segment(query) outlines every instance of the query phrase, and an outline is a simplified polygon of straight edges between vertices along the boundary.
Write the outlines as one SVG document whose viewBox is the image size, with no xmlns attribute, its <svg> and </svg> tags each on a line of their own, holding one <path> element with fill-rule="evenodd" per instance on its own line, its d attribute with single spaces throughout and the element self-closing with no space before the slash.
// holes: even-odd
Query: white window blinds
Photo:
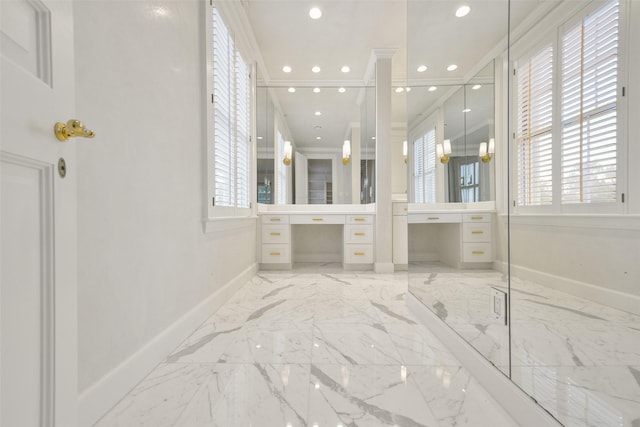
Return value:
<svg viewBox="0 0 640 427">
<path fill-rule="evenodd" d="M 413 142 L 414 176 L 414 197 L 415 203 L 435 203 L 435 176 L 436 170 L 435 129 L 432 128 Z"/>
<path fill-rule="evenodd" d="M 517 201 L 519 206 L 531 206 L 548 205 L 552 203 L 552 164 L 553 78 L 553 46 L 549 44 L 529 58 L 519 61 L 517 72 L 517 129 L 516 133 L 517 153 Z"/>
<path fill-rule="evenodd" d="M 615 0 L 602 7 L 565 32 L 562 37 L 562 74 L 561 117 L 562 123 L 561 146 L 561 199 L 564 204 L 577 203 L 616 202 L 617 112 L 618 52 L 619 2 Z"/>
<path fill-rule="evenodd" d="M 250 76 L 249 67 L 235 47 L 233 38 L 218 11 L 214 6 L 213 11 L 213 107 L 214 185 L 215 206 L 219 206 L 249 208 L 250 159 Z"/>
</svg>

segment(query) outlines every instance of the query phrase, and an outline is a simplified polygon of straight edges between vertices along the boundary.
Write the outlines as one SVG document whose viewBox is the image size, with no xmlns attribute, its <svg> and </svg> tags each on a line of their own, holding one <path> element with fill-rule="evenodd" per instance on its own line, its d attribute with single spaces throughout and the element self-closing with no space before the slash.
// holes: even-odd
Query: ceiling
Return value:
<svg viewBox="0 0 640 427">
<path fill-rule="evenodd" d="M 485 66 L 492 50 L 506 38 L 508 23 L 507 0 L 321 0 L 312 2 L 301 0 L 244 0 L 243 4 L 261 52 L 263 65 L 259 85 L 281 87 L 272 92 L 291 132 L 291 138 L 297 147 L 341 147 L 351 123 L 359 121 L 361 95 L 373 48 L 396 48 L 393 60 L 393 86 L 423 86 L 436 85 L 440 88 L 419 101 L 410 102 L 410 109 L 424 109 L 441 98 L 446 85 L 459 85 Z M 407 111 L 407 92 L 393 93 L 393 122 L 406 123 L 408 117 L 417 117 L 418 111 Z M 542 0 L 518 0 L 511 2 L 512 26 L 518 25 Z M 470 4 L 471 12 L 463 18 L 455 18 L 455 11 L 461 4 Z M 314 6 L 321 8 L 322 17 L 316 20 L 309 18 L 309 9 Z M 418 65 L 426 65 L 429 69 L 420 73 L 416 71 Z M 459 67 L 454 71 L 447 71 L 446 67 L 455 63 Z M 345 64 L 351 69 L 347 74 L 340 70 Z M 409 101 L 421 91 L 408 93 Z M 292 72 L 286 73 L 281 69 L 287 64 Z M 315 74 L 311 68 L 317 65 L 322 69 Z M 293 94 L 287 91 L 288 87 L 297 88 Z M 320 93 L 313 93 L 313 87 L 320 87 Z M 338 87 L 345 87 L 345 93 L 338 93 Z"/>
</svg>

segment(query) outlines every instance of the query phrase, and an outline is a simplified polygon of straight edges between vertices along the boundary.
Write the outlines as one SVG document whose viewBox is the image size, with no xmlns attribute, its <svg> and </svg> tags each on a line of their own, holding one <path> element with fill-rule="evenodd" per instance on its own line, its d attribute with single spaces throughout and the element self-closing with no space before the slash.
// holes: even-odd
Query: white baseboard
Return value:
<svg viewBox="0 0 640 427">
<path fill-rule="evenodd" d="M 236 291 L 257 273 L 259 265 L 255 263 L 249 267 L 198 305 L 184 315 L 137 351 L 93 385 L 81 393 L 78 400 L 78 415 L 79 425 L 84 427 L 93 425 L 152 370 L 167 357 L 166 356 L 227 301 L 231 298 Z"/>
<path fill-rule="evenodd" d="M 407 305 L 416 316 L 450 351 L 492 397 L 499 406 L 522 427 L 561 427 L 560 423 L 556 420 L 513 382 L 493 365 L 459 335 L 455 332 L 416 298 L 409 293 L 406 298 Z"/>
<path fill-rule="evenodd" d="M 395 269 L 395 265 L 391 262 L 385 263 L 380 262 L 376 262 L 375 264 L 374 262 L 374 269 L 375 273 L 394 273 Z"/>
<path fill-rule="evenodd" d="M 559 276 L 517 265 L 512 265 L 511 270 L 512 274 L 519 278 L 582 298 L 614 308 L 638 315 L 640 315 L 640 296 L 633 295 Z M 496 261 L 493 267 L 498 271 L 506 273 L 506 262 Z"/>
</svg>

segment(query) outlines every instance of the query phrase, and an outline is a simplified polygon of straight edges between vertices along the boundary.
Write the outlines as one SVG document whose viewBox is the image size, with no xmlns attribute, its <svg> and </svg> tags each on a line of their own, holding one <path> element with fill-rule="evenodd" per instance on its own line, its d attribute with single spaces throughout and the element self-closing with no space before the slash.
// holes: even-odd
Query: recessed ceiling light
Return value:
<svg viewBox="0 0 640 427">
<path fill-rule="evenodd" d="M 455 15 L 457 17 L 463 17 L 467 15 L 470 11 L 470 7 L 466 5 L 462 5 L 464 6 L 461 6 L 456 10 Z"/>
<path fill-rule="evenodd" d="M 321 140 L 321 138 L 322 137 L 318 136 L 317 135 L 316 140 Z"/>
<path fill-rule="evenodd" d="M 341 71 L 344 73 L 348 73 L 350 71 L 350 67 L 345 65 L 345 67 L 344 65 L 341 69 Z"/>
<path fill-rule="evenodd" d="M 319 7 L 314 7 L 309 10 L 309 16 L 313 19 L 318 19 L 322 16 L 322 12 Z"/>
<path fill-rule="evenodd" d="M 396 93 L 400 93 L 404 91 L 404 88 L 400 87 L 396 88 L 395 91 Z"/>
<path fill-rule="evenodd" d="M 318 66 L 313 66 L 312 68 L 312 72 L 315 73 L 319 73 L 321 70 L 322 69 Z"/>
<path fill-rule="evenodd" d="M 297 90 L 293 87 L 289 87 L 291 88 L 288 88 L 288 92 L 293 93 Z"/>
<path fill-rule="evenodd" d="M 410 92 L 411 91 L 411 87 L 407 87 L 406 89 L 405 87 L 406 92 Z"/>
<path fill-rule="evenodd" d="M 478 84 L 477 84 L 473 86 L 472 87 L 473 90 L 477 90 L 481 88 L 482 86 Z"/>
<path fill-rule="evenodd" d="M 287 65 L 282 68 L 282 71 L 286 73 L 290 73 L 292 70 L 293 69 L 289 66 Z"/>
<path fill-rule="evenodd" d="M 258 140 L 262 140 L 264 138 L 262 136 L 258 136 L 257 138 Z"/>
<path fill-rule="evenodd" d="M 340 87 L 338 90 L 339 93 L 343 93 L 347 91 L 346 90 L 344 87 Z"/>
<path fill-rule="evenodd" d="M 315 116 L 320 116 L 322 113 L 320 111 L 316 111 L 315 114 Z"/>
<path fill-rule="evenodd" d="M 428 67 L 425 65 L 420 65 L 417 69 L 418 72 L 422 72 L 426 71 Z"/>
<path fill-rule="evenodd" d="M 457 69 L 459 67 L 455 64 L 452 64 L 447 67 L 448 72 L 449 71 L 453 71 Z"/>
<path fill-rule="evenodd" d="M 437 88 L 436 86 L 432 86 L 430 87 L 429 87 L 428 91 L 432 92 L 438 89 Z"/>
<path fill-rule="evenodd" d="M 320 91 L 321 91 L 319 87 L 317 87 L 313 89 L 313 92 L 316 93 L 320 93 Z"/>
<path fill-rule="evenodd" d="M 374 136 L 372 136 L 371 139 L 374 140 L 377 138 Z"/>
<path fill-rule="evenodd" d="M 464 113 L 467 113 L 471 111 L 471 109 L 467 108 L 461 111 Z"/>
</svg>

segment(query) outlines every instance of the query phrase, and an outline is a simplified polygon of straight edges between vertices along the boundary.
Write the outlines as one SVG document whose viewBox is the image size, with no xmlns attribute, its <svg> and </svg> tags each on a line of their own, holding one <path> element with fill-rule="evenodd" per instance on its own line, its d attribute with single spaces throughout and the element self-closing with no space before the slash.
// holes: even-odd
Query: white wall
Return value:
<svg viewBox="0 0 640 427">
<path fill-rule="evenodd" d="M 79 392 L 93 385 L 185 314 L 255 262 L 255 220 L 249 219 L 243 229 L 205 235 L 202 226 L 204 184 L 204 69 L 203 8 L 200 2 L 93 1 L 75 3 L 77 99 L 77 116 L 96 132 L 95 140 L 72 142 L 78 144 L 78 290 Z"/>
</svg>

